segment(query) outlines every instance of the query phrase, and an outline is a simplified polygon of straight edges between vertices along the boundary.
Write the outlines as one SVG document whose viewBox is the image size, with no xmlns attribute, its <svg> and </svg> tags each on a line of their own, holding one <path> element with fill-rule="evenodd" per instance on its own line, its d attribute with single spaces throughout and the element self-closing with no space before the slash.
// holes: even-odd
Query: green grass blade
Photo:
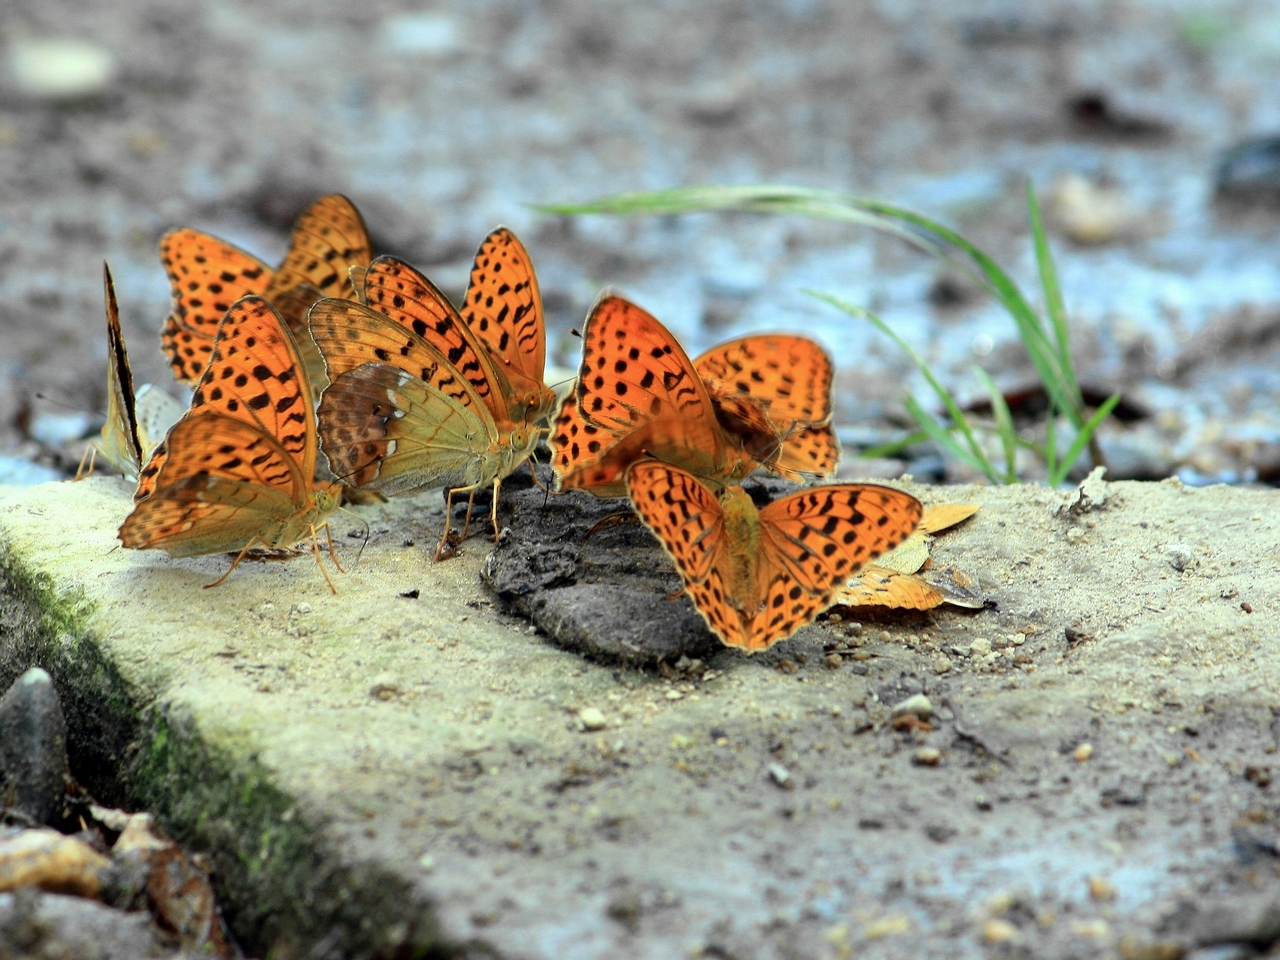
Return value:
<svg viewBox="0 0 1280 960">
<path fill-rule="evenodd" d="M 1006 468 L 1003 483 L 1017 483 L 1016 458 L 1018 439 L 1009 408 L 1003 396 L 992 379 L 984 369 L 974 366 L 973 372 L 989 396 L 998 433 L 1001 440 L 1005 456 Z"/>
<path fill-rule="evenodd" d="M 983 473 L 995 484 L 999 484 L 1000 480 L 997 473 L 988 461 L 980 454 L 976 457 L 960 445 L 950 431 L 939 422 L 909 394 L 903 401 L 909 413 L 936 444 L 945 452 L 979 472 Z"/>
<path fill-rule="evenodd" d="M 929 438 L 928 434 L 922 430 L 910 434 L 898 440 L 866 448 L 857 452 L 857 457 L 865 459 L 874 459 L 892 457 L 910 447 L 923 442 Z"/>
<path fill-rule="evenodd" d="M 1082 427 L 1056 469 L 1050 469 L 1049 484 L 1055 488 L 1065 480 L 1071 468 L 1089 443 L 1099 425 L 1106 419 L 1121 399 L 1121 393 L 1115 393 L 1099 406 L 1093 415 Z"/>
<path fill-rule="evenodd" d="M 1018 287 L 993 259 L 953 230 L 927 217 L 891 204 L 828 191 L 765 184 L 761 186 L 693 187 L 619 194 L 582 204 L 542 205 L 535 208 L 550 213 L 671 214 L 708 211 L 789 214 L 857 223 L 897 236 L 956 265 L 975 278 L 1000 301 L 1013 320 L 1029 356 L 1050 397 L 1065 411 L 1078 411 L 1076 397 L 1066 385 L 1074 380 L 1062 367 L 1062 353 L 1051 340 L 1039 316 Z"/>
<path fill-rule="evenodd" d="M 945 407 L 954 426 L 966 440 L 970 453 L 965 459 L 989 476 L 994 476 L 995 472 L 974 436 L 967 419 L 952 395 L 938 380 L 922 357 L 903 339 L 877 316 L 864 308 L 842 301 L 837 298 L 811 290 L 805 290 L 807 294 L 831 305 L 853 317 L 865 319 L 887 336 L 911 359 Z M 921 421 L 921 428 L 928 430 L 928 426 Z"/>
<path fill-rule="evenodd" d="M 1071 356 L 1065 304 L 1033 184 L 1028 182 L 1027 201 L 1037 265 L 1046 306 L 1054 336 L 1057 358 L 1057 369 L 1062 378 L 1061 392 L 1070 405 L 1062 409 L 1077 429 L 1083 419 L 1083 403 L 1075 377 Z"/>
</svg>

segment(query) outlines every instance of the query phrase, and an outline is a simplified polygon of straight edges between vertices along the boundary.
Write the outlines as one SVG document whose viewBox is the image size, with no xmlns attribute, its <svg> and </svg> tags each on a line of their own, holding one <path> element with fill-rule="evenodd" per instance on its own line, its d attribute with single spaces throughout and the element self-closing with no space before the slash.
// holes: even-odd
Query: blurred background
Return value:
<svg viewBox="0 0 1280 960">
<path fill-rule="evenodd" d="M 294 218 L 317 195 L 343 191 L 362 209 L 378 252 L 409 259 L 453 295 L 461 295 L 473 251 L 490 227 L 505 222 L 523 238 L 537 265 L 548 318 L 551 362 L 570 370 L 576 363 L 575 327 L 603 285 L 615 286 L 666 322 L 695 351 L 752 330 L 797 329 L 821 338 L 839 364 L 837 408 L 848 473 L 963 478 L 927 444 L 869 462 L 856 451 L 904 435 L 903 390 L 921 386 L 910 362 L 880 334 L 801 293 L 810 287 L 874 309 L 923 354 L 964 400 L 979 396 L 970 368 L 979 363 L 1011 392 L 1035 380 L 1008 315 L 964 275 L 892 238 L 846 224 L 737 214 L 628 219 L 540 215 L 531 204 L 582 201 L 613 192 L 697 184 L 786 183 L 880 197 L 952 224 L 998 259 L 1031 293 L 1036 275 L 1023 195 L 1028 177 L 1041 192 L 1062 277 L 1081 382 L 1102 392 L 1123 388 L 1129 413 L 1102 432 L 1113 478 L 1179 475 L 1189 482 L 1274 482 L 1280 479 L 1280 144 L 1280 55 L 1280 6 L 1273 2 L 948 2 L 809 0 L 626 3 L 609 0 L 475 0 L 455 3 L 117 0 L 8 0 L 0 21 L 0 479 L 12 482 L 62 476 L 103 420 L 106 353 L 100 262 L 112 266 L 136 378 L 179 395 L 157 346 L 169 292 L 155 246 L 167 228 L 191 225 L 277 262 Z"/>
</svg>

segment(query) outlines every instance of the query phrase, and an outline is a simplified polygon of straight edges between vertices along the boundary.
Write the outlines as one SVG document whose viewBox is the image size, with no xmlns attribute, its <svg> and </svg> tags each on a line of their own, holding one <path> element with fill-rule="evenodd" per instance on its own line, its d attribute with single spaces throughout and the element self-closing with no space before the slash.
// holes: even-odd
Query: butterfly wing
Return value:
<svg viewBox="0 0 1280 960">
<path fill-rule="evenodd" d="M 163 391 L 151 384 L 145 384 L 137 390 L 135 405 L 138 437 L 142 454 L 141 462 L 145 463 L 163 440 L 166 433 L 186 410 L 179 402 Z"/>
<path fill-rule="evenodd" d="M 338 376 L 325 391 L 320 408 L 324 448 L 335 474 L 346 482 L 393 496 L 439 486 L 465 486 L 505 474 L 501 460 L 504 451 L 486 407 L 479 403 L 464 404 L 409 373 L 385 363 L 367 363 Z"/>
<path fill-rule="evenodd" d="M 317 451 L 316 422 L 309 379 L 297 345 L 289 329 L 269 302 L 261 297 L 245 297 L 233 304 L 221 323 L 208 366 L 196 386 L 190 409 L 184 419 L 208 412 L 221 413 L 256 426 L 260 432 L 275 439 L 308 481 L 314 477 Z M 141 472 L 134 502 L 147 498 L 154 489 L 170 447 L 168 437 Z"/>
<path fill-rule="evenodd" d="M 351 274 L 351 267 L 367 267 L 371 259 L 371 246 L 363 219 L 351 201 L 343 195 L 331 194 L 316 200 L 299 217 L 292 232 L 289 250 L 266 290 L 265 296 L 275 304 L 291 327 L 296 330 L 311 302 L 322 297 L 354 298 Z M 306 297 L 289 298 L 292 309 L 288 312 L 275 302 L 277 297 L 294 290 L 307 290 L 313 294 L 308 302 Z"/>
<path fill-rule="evenodd" d="M 160 548 L 174 556 L 193 556 L 241 550 L 255 538 L 272 547 L 290 544 L 303 536 L 314 517 L 305 516 L 315 497 L 311 484 L 300 472 L 297 459 L 274 438 L 257 425 L 220 412 L 208 412 L 182 418 L 171 430 L 166 440 L 167 454 L 152 494 L 137 504 L 118 533 L 124 546 L 136 549 Z"/>
<path fill-rule="evenodd" d="M 694 362 L 695 369 L 703 379 L 717 381 L 724 396 L 746 396 L 763 402 L 769 417 L 776 423 L 789 428 L 792 424 L 821 425 L 829 422 L 832 415 L 832 387 L 834 371 L 831 359 L 819 344 L 806 337 L 780 334 L 751 335 L 717 346 L 699 356 Z"/>
<path fill-rule="evenodd" d="M 144 458 L 143 446 L 139 436 L 133 381 L 126 348 L 120 326 L 117 301 L 109 268 L 104 262 L 104 291 L 106 308 L 108 352 L 107 418 L 99 438 L 93 442 L 99 452 L 126 478 L 133 479 L 137 477 Z"/>
<path fill-rule="evenodd" d="M 514 233 L 504 227 L 497 227 L 484 241 L 476 255 L 461 313 L 468 326 L 479 338 L 501 366 L 512 388 L 511 409 L 517 418 L 535 422 L 548 414 L 555 402 L 554 393 L 543 382 L 546 346 L 545 321 L 535 273 L 527 251 Z"/>
<path fill-rule="evenodd" d="M 576 413 L 607 437 L 602 450 L 633 436 L 643 440 L 645 450 L 652 456 L 686 469 L 697 476 L 715 480 L 744 476 L 756 465 L 740 447 L 730 450 L 705 387 L 679 343 L 661 323 L 639 307 L 618 296 L 605 293 L 593 307 L 583 328 L 583 356 L 576 388 Z"/>
<path fill-rule="evenodd" d="M 579 413 L 575 394 L 571 391 L 564 399 L 553 424 L 550 442 L 557 492 L 572 489 L 585 489 L 600 497 L 622 497 L 628 494 L 625 478 L 628 466 L 645 456 L 650 432 L 647 428 L 620 437 L 589 422 Z"/>
<path fill-rule="evenodd" d="M 833 592 L 857 569 L 901 543 L 915 529 L 923 510 L 916 498 L 896 489 L 874 485 L 842 484 L 814 487 L 779 499 L 759 510 L 761 553 L 757 569 L 759 594 L 763 601 L 750 628 L 750 649 L 763 649 L 790 635 L 830 605 Z"/>
<path fill-rule="evenodd" d="M 271 268 L 250 254 L 207 234 L 184 228 L 167 233 L 160 241 L 160 255 L 171 284 L 172 306 L 161 335 L 162 347 L 170 361 L 175 379 L 193 385 L 204 372 L 220 322 L 232 304 L 241 297 L 263 293 L 274 274 Z"/>
<path fill-rule="evenodd" d="M 832 414 L 832 386 L 834 369 L 830 358 L 818 343 L 801 336 L 773 334 L 749 336 L 712 348 L 693 362 L 705 382 L 724 429 L 743 438 L 744 446 L 765 468 L 794 480 L 832 475 L 839 458 L 839 444 L 829 424 Z"/>
<path fill-rule="evenodd" d="M 689 473 L 656 460 L 639 460 L 625 473 L 628 492 L 634 507 L 641 520 L 659 540 L 674 563 L 696 608 L 710 627 L 727 645 L 745 646 L 741 618 L 730 602 L 727 575 L 725 514 L 716 496 Z"/>
<path fill-rule="evenodd" d="M 393 257 L 384 256 L 373 260 L 365 274 L 364 298 L 367 304 L 422 340 L 428 342 L 458 370 L 474 392 L 489 409 L 500 428 L 513 422 L 509 402 L 511 388 L 504 373 L 497 369 L 487 349 L 446 297 L 431 281 L 409 265 Z"/>
</svg>

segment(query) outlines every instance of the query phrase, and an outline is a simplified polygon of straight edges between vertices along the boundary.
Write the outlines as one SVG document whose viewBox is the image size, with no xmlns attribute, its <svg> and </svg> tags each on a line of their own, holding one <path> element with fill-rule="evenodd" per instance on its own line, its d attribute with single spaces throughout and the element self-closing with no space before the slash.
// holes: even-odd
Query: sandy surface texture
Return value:
<svg viewBox="0 0 1280 960">
<path fill-rule="evenodd" d="M 238 935 L 259 952 L 274 942 L 370 955 L 400 942 L 436 942 L 514 958 L 724 956 L 986 956 L 998 948 L 1040 957 L 1114 956 L 1118 951 L 1266 937 L 1264 907 L 1276 893 L 1275 721 L 1277 596 L 1274 494 L 1219 487 L 1195 490 L 1176 483 L 1095 485 L 1089 500 L 1033 488 L 909 488 L 928 503 L 967 501 L 983 509 L 934 545 L 934 560 L 975 572 L 997 608 L 814 625 L 760 657 L 725 649 L 643 670 L 559 648 L 524 619 L 502 614 L 478 576 L 491 547 L 473 536 L 451 562 L 428 560 L 442 520 L 435 497 L 357 509 L 334 524 L 346 572 L 331 595 L 311 558 L 241 566 L 221 588 L 202 590 L 226 568 L 224 558 L 179 561 L 117 549 L 113 531 L 128 509 L 124 486 L 100 479 L 7 492 L 0 504 L 8 622 L 0 681 L 42 659 L 60 683 L 72 733 L 72 766 L 150 800 L 178 837 L 213 852 L 221 900 Z M 598 549 L 591 579 L 655 597 L 672 587 L 657 571 L 649 587 L 629 577 L 658 547 L 641 543 Z M 538 541 L 538 526 L 527 519 L 504 535 Z M 687 600 L 659 601 L 677 623 Z M 563 530 L 557 542 L 580 545 L 584 531 Z M 377 923 L 339 925 L 367 910 Z M 129 741 L 108 757 L 114 728 Z"/>
</svg>

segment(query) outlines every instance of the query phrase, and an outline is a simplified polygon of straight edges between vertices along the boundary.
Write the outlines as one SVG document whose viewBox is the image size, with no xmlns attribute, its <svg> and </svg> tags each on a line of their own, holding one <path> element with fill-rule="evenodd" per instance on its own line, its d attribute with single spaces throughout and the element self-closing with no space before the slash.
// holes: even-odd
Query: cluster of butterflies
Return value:
<svg viewBox="0 0 1280 960">
<path fill-rule="evenodd" d="M 133 390 L 109 273 L 105 274 L 110 364 L 108 422 L 95 448 L 126 476 L 137 478 L 133 510 L 118 532 L 126 548 L 161 548 L 174 557 L 234 553 L 232 569 L 247 556 L 294 556 L 307 540 L 318 561 L 328 519 L 351 490 L 391 497 L 446 486 L 450 497 L 492 487 L 495 536 L 499 486 L 548 437 L 558 490 L 580 489 L 600 497 L 628 497 L 640 519 L 664 544 L 700 614 L 724 643 L 754 651 L 784 639 L 830 606 L 834 593 L 863 565 L 905 541 L 922 517 L 921 503 L 899 489 L 867 484 L 817 484 L 759 507 L 739 483 L 759 468 L 796 481 L 830 477 L 840 452 L 831 424 L 832 363 L 819 344 L 797 335 L 753 335 L 719 346 L 692 361 L 665 327 L 641 308 L 610 292 L 597 299 L 582 329 L 583 352 L 578 378 L 553 415 L 558 396 L 543 381 L 547 337 L 536 278 L 527 251 L 513 233 L 500 226 L 480 245 L 460 309 L 414 267 L 392 256 L 373 257 L 363 220 L 348 199 L 335 194 L 316 201 L 298 220 L 284 262 L 276 269 L 214 237 L 186 228 L 166 234 L 159 248 L 172 285 L 173 306 L 161 336 L 176 379 L 194 386 L 191 406 L 179 415 L 164 409 L 165 394 Z M 456 543 L 447 512 L 437 560 Z"/>
</svg>

